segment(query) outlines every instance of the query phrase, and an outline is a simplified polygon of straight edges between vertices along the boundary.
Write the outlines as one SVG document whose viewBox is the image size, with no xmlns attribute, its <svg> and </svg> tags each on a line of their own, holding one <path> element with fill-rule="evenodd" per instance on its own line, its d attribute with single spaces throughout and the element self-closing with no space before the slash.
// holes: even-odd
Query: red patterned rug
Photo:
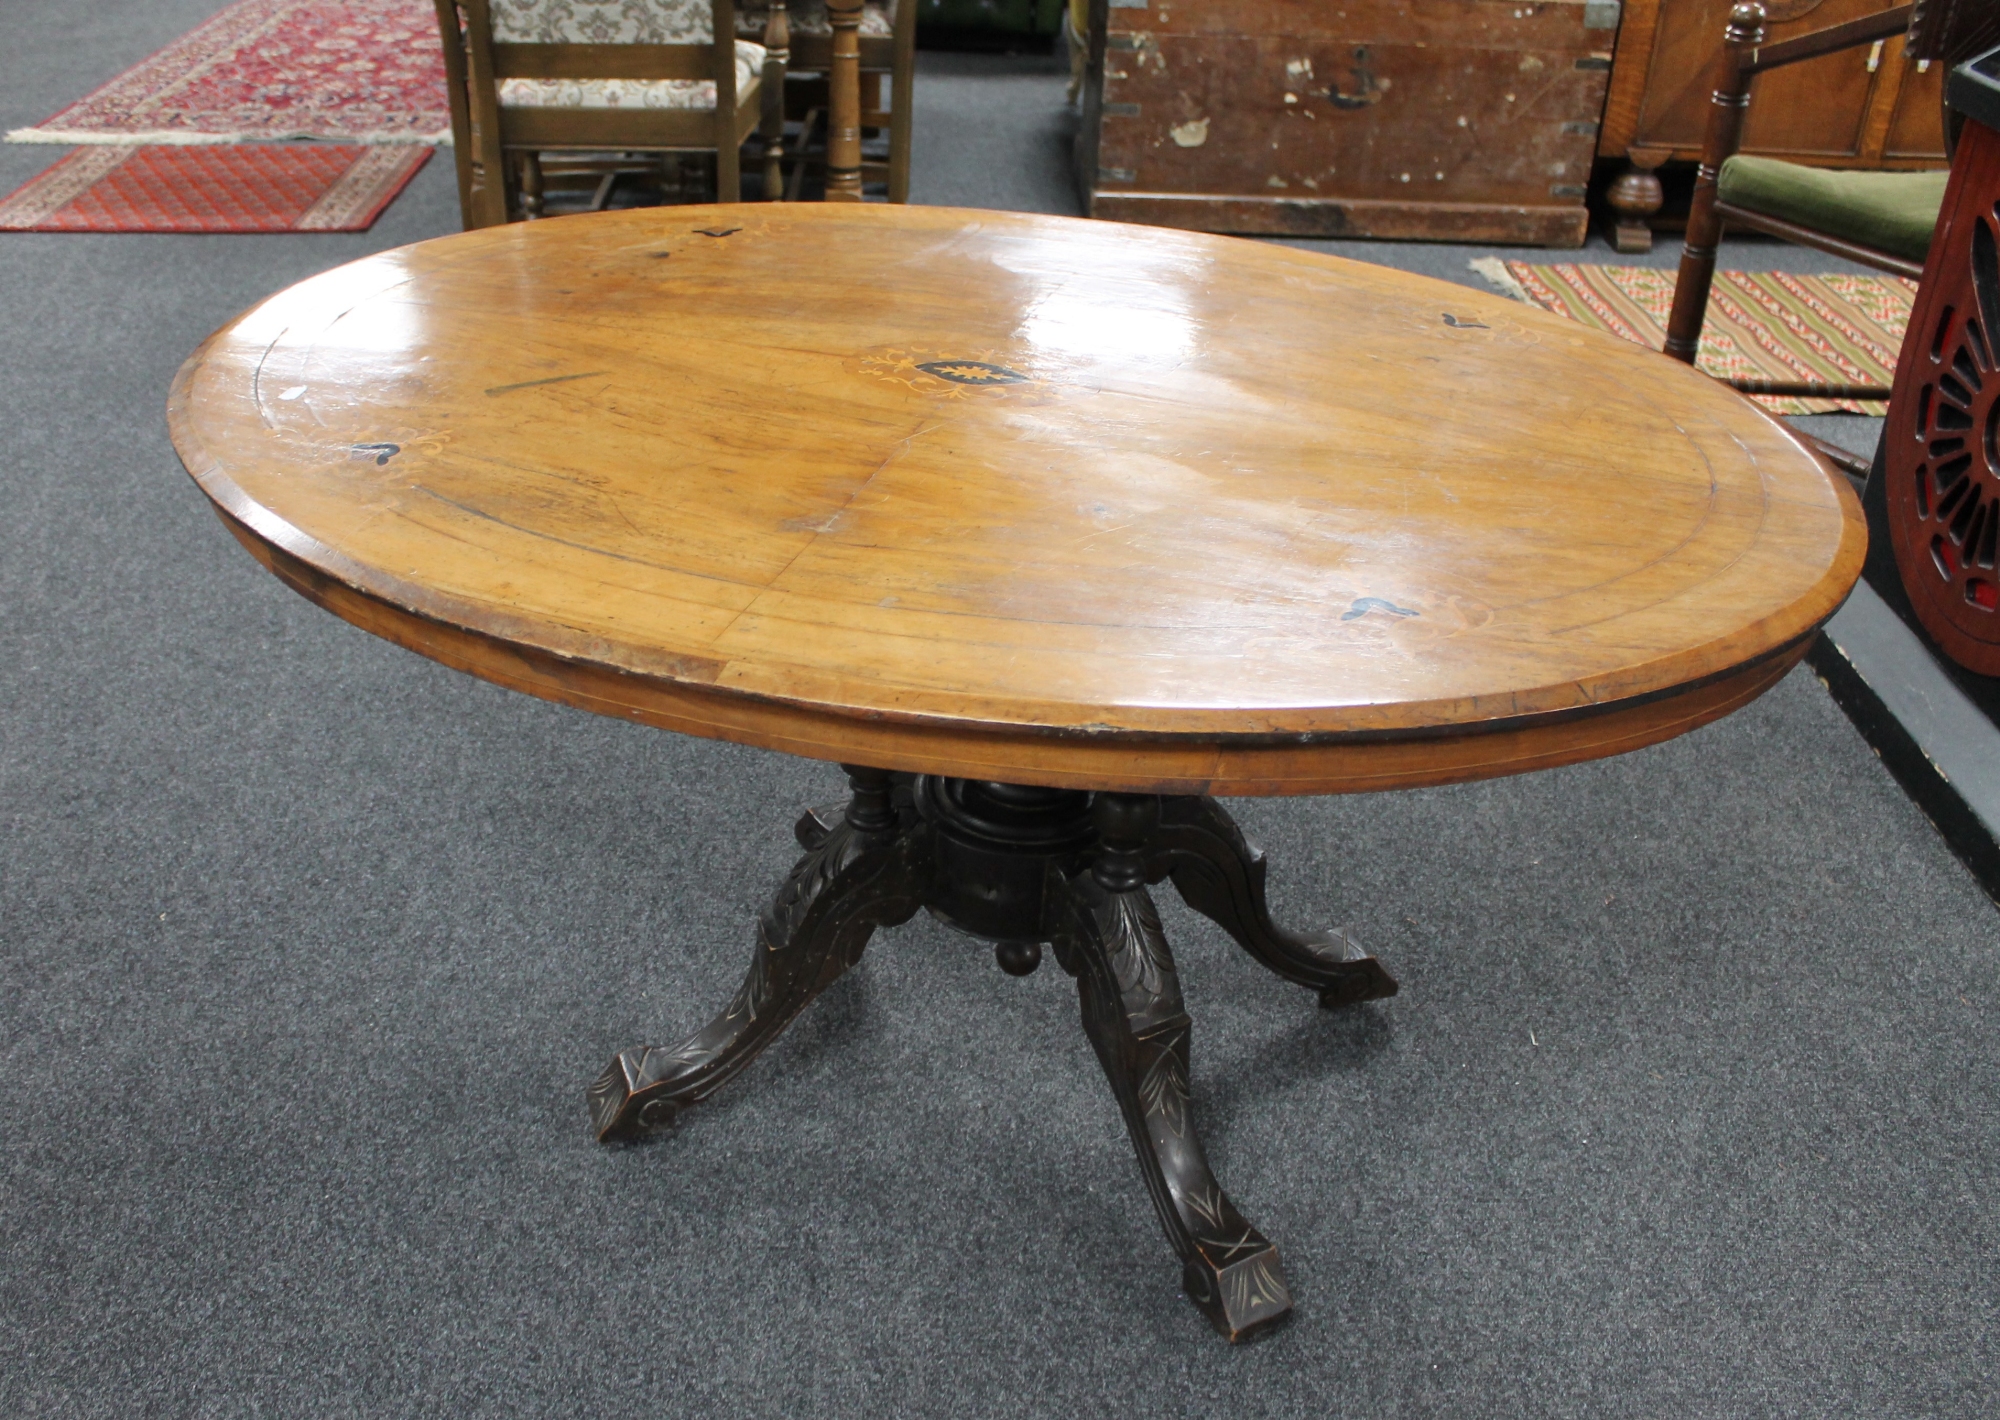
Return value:
<svg viewBox="0 0 2000 1420">
<path fill-rule="evenodd" d="M 7 141 L 76 144 L 212 144 L 304 138 L 353 143 L 448 143 L 450 122 L 436 15 L 430 0 L 240 0 L 164 49 L 37 126 L 8 132 Z"/>
<path fill-rule="evenodd" d="M 231 146 L 99 146 L 78 149 L 0 202 L 0 229 L 81 232 L 234 233 L 365 230 L 431 155 L 431 148 L 411 145 L 248 144 Z"/>
</svg>

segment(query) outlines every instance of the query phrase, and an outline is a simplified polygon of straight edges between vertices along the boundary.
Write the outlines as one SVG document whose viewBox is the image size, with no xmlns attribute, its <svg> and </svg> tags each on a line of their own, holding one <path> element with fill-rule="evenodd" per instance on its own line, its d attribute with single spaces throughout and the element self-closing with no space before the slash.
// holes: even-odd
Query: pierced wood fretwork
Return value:
<svg viewBox="0 0 2000 1420">
<path fill-rule="evenodd" d="M 1979 123 L 1966 124 L 1939 230 L 1935 237 L 1901 358 L 1885 431 L 1883 489 L 1898 573 L 1917 617 L 1942 650 L 1966 669 L 1982 675 L 2000 675 L 2000 449 L 2000 201 L 2000 136 Z"/>
</svg>

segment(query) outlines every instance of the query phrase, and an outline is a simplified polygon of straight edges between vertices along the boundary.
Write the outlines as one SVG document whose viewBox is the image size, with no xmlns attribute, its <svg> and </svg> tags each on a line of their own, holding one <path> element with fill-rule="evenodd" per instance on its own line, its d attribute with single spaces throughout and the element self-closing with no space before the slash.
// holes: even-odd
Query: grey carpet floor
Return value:
<svg viewBox="0 0 2000 1420">
<path fill-rule="evenodd" d="M 0 1138 L 0 1413 L 8 1416 L 1403 1415 L 1986 1415 L 1994 1410 L 2000 976 L 1993 909 L 1808 674 L 1718 726 L 1616 761 L 1441 791 L 1238 806 L 1271 853 L 1283 916 L 1346 925 L 1402 977 L 1395 1000 L 1327 1015 L 1170 903 L 1196 1032 L 1198 1118 L 1231 1193 L 1282 1248 L 1299 1302 L 1295 1322 L 1260 1345 L 1225 1348 L 1185 1302 L 1060 973 L 1005 979 L 983 949 L 923 920 L 893 932 L 738 1082 L 650 1146 L 601 1149 L 585 1133 L 581 1088 L 616 1048 L 691 1028 L 734 989 L 757 905 L 788 864 L 791 817 L 838 784 L 827 767 L 597 720 L 467 680 L 352 630 L 285 591 L 231 543 L 175 463 L 161 415 L 172 370 L 205 333 L 260 296 L 335 263 L 455 227 L 451 167 L 441 155 L 367 235 L 193 238 L 0 234 Z M 919 90 L 919 199 L 1061 211 L 1069 200 L 1060 76 L 1048 63 L 927 56 Z M 0 68 L 0 124 L 34 122 L 199 20 L 215 0 L 15 0 Z M 1461 249 L 1339 247 L 1469 282 Z M 57 154 L 0 147 L 0 186 L 17 184 Z M 1765 264 L 1826 262 L 1764 246 Z"/>
</svg>

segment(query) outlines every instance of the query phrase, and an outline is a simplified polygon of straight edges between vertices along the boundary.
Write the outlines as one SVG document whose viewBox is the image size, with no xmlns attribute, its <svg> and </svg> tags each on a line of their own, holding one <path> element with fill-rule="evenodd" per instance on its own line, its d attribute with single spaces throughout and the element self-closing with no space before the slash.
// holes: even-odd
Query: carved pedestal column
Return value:
<svg viewBox="0 0 2000 1420">
<path fill-rule="evenodd" d="M 759 921 L 758 940 L 744 984 L 723 1014 L 679 1045 L 622 1051 L 587 1092 L 593 1127 L 606 1140 L 651 1133 L 731 1078 L 821 991 L 857 961 L 875 928 L 898 925 L 923 906 L 949 925 L 996 944 L 998 964 L 1015 976 L 1035 972 L 1045 942 L 1078 985 L 1084 1027 L 1126 1120 L 1146 1187 L 1180 1262 L 1187 1295 L 1226 1339 L 1242 1341 L 1287 1317 L 1292 1302 L 1276 1249 L 1231 1203 L 1207 1163 L 1192 1117 L 1189 1048 L 1192 1029 L 1149 885 L 1170 878 L 1183 897 L 1277 974 L 1316 991 L 1324 1007 L 1394 995 L 1397 985 L 1380 965 L 1339 938 L 1295 936 L 1273 924 L 1264 898 L 1265 860 L 1213 800 L 1083 792 L 902 775 L 849 766 L 852 799 L 843 809 L 809 811 L 796 831 L 806 852 Z"/>
</svg>

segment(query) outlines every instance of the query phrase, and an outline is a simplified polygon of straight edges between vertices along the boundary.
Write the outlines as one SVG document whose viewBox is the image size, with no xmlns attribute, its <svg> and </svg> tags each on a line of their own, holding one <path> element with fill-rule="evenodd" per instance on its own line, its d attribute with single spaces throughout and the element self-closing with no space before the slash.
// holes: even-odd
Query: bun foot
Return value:
<svg viewBox="0 0 2000 1420">
<path fill-rule="evenodd" d="M 621 1052 L 587 1090 L 587 1106 L 594 1134 L 602 1142 L 636 1139 L 669 1126 L 678 1112 L 677 1105 L 657 1090 L 643 1091 L 637 1085 L 647 1051 L 643 1048 Z"/>
<path fill-rule="evenodd" d="M 1020 977 L 1032 974 L 1039 966 L 1042 956 L 1041 944 L 1031 941 L 997 942 L 994 949 L 997 963 L 1003 971 L 1012 976 Z"/>
<path fill-rule="evenodd" d="M 1263 1250 L 1218 1267 L 1199 1252 L 1184 1265 L 1183 1284 L 1187 1295 L 1225 1339 L 1233 1344 L 1244 1342 L 1274 1327 L 1290 1315 L 1292 1303 L 1276 1249 L 1267 1245 Z"/>
<path fill-rule="evenodd" d="M 1361 957 L 1329 968 L 1335 977 L 1319 992 L 1319 1004 L 1324 1009 L 1332 1009 L 1396 995 L 1400 989 L 1398 983 L 1374 957 Z"/>
</svg>

